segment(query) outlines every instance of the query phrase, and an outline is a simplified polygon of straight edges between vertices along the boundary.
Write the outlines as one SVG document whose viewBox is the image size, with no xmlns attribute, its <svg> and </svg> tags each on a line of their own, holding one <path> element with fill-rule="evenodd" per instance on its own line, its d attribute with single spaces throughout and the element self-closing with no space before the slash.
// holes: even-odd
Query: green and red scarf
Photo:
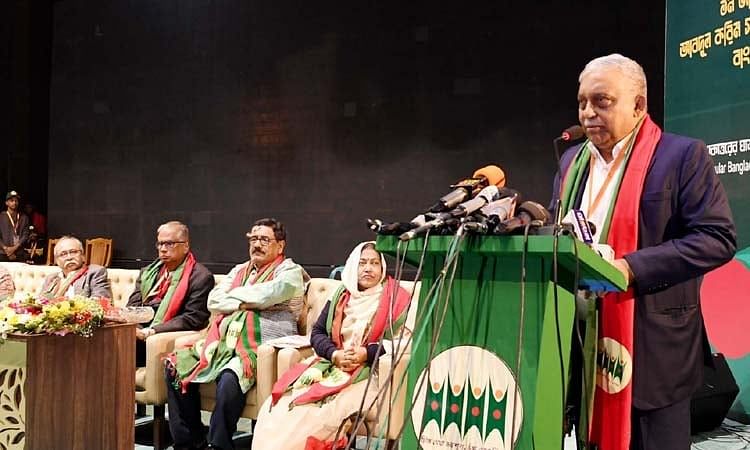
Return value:
<svg viewBox="0 0 750 450">
<path fill-rule="evenodd" d="M 274 385 L 272 391 L 272 405 L 276 404 L 283 394 L 294 386 L 311 386 L 308 390 L 291 401 L 290 408 L 297 405 L 322 402 L 341 391 L 348 386 L 368 378 L 371 368 L 363 363 L 351 372 L 344 372 L 327 359 L 315 356 L 312 361 L 297 364 L 284 373 Z M 377 343 L 383 338 L 392 338 L 390 330 L 399 330 L 405 322 L 411 297 L 409 293 L 398 285 L 390 275 L 386 280 L 379 301 L 379 305 L 368 326 L 369 331 L 362 344 L 367 345 Z M 338 349 L 343 349 L 344 341 L 340 331 L 344 320 L 344 311 L 352 295 L 341 285 L 332 297 L 327 317 L 326 330 Z M 391 305 L 395 292 L 395 302 Z"/>
<path fill-rule="evenodd" d="M 214 380 L 233 357 L 238 356 L 242 362 L 243 376 L 248 379 L 252 379 L 257 359 L 257 347 L 261 340 L 260 316 L 251 310 L 240 310 L 228 315 L 218 315 L 210 322 L 208 333 L 202 344 L 175 351 L 166 358 L 175 368 L 175 379 L 179 384 L 183 393 L 187 391 L 187 385 L 198 377 L 205 380 Z M 232 282 L 230 290 L 242 286 L 271 281 L 277 268 L 284 260 L 283 254 L 258 270 L 252 280 L 249 276 L 252 270 L 249 262 L 238 272 Z M 226 331 L 222 337 L 221 326 L 224 319 L 228 320 Z"/>
<path fill-rule="evenodd" d="M 168 288 L 159 305 L 150 326 L 154 326 L 168 321 L 178 314 L 185 300 L 189 286 L 189 278 L 195 266 L 196 261 L 191 251 L 189 252 L 182 264 L 175 269 L 171 276 Z M 146 303 L 148 295 L 154 287 L 155 283 L 163 277 L 167 269 L 162 261 L 156 260 L 146 267 L 141 275 L 141 282 L 140 289 L 142 301 Z"/>
<path fill-rule="evenodd" d="M 597 325 L 588 328 L 586 340 L 592 343 L 584 348 L 584 360 L 597 361 L 597 367 L 586 372 L 596 375 L 587 377 L 590 386 L 584 386 L 584 390 L 593 390 L 593 408 L 582 407 L 582 411 L 589 410 L 589 417 L 582 417 L 580 426 L 588 431 L 589 440 L 603 450 L 628 450 L 630 444 L 632 396 L 632 377 L 621 390 L 609 388 L 608 377 L 613 375 L 612 368 L 616 369 L 615 375 L 625 372 L 622 364 L 632 364 L 634 357 L 633 335 L 635 300 L 632 287 L 625 292 L 605 294 L 598 316 L 598 337 L 596 345 L 589 338 L 597 335 Z M 640 200 L 649 166 L 662 133 L 661 129 L 646 115 L 634 132 L 636 137 L 631 149 L 622 149 L 630 152 L 626 157 L 625 168 L 616 186 L 616 201 L 611 202 L 602 231 L 602 239 L 614 249 L 616 259 L 637 250 Z M 560 196 L 563 214 L 574 207 L 575 200 L 589 169 L 588 141 L 581 148 L 563 177 Z M 589 317 L 589 323 L 597 320 L 596 313 L 592 309 L 593 317 Z M 585 394 L 582 403 L 588 398 Z M 598 382 L 593 386 L 594 379 Z"/>
</svg>

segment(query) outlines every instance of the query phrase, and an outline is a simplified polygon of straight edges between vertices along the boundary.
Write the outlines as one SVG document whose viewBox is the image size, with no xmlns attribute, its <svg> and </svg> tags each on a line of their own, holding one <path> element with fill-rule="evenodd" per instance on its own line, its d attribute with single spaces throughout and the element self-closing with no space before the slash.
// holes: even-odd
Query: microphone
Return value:
<svg viewBox="0 0 750 450">
<path fill-rule="evenodd" d="M 579 125 L 574 125 L 565 129 L 555 140 L 559 140 L 561 142 L 565 142 L 574 141 L 579 139 L 583 137 L 585 133 L 583 128 Z"/>
<path fill-rule="evenodd" d="M 588 221 L 584 213 L 579 209 L 570 209 L 561 222 L 563 224 L 570 224 L 573 230 L 574 236 L 588 245 L 591 246 L 594 242 L 593 237 L 596 231 L 594 224 Z"/>
<path fill-rule="evenodd" d="M 479 213 L 472 216 L 472 220 L 464 222 L 464 229 L 468 232 L 476 234 L 493 234 L 498 224 L 512 216 L 515 205 L 514 199 L 510 198 L 505 198 L 491 202 L 486 205 Z"/>
<path fill-rule="evenodd" d="M 529 225 L 537 227 L 542 226 L 549 221 L 550 215 L 546 208 L 537 202 L 527 201 L 518 206 L 519 211 L 516 216 L 500 223 L 496 228 L 496 234 L 510 234 L 517 230 Z"/>
<path fill-rule="evenodd" d="M 578 209 L 571 209 L 562 220 L 561 224 L 564 226 L 570 226 L 575 237 L 583 242 L 603 258 L 609 262 L 613 261 L 615 256 L 614 251 L 610 245 L 594 242 L 593 237 L 596 233 L 596 227 L 594 223 L 587 220 L 583 212 Z"/>
<path fill-rule="evenodd" d="M 488 233 L 494 233 L 497 227 L 501 222 L 505 221 L 514 216 L 519 195 L 516 192 L 514 195 L 499 199 L 488 204 L 482 208 L 481 212 L 486 218 L 485 222 L 488 228 Z"/>
<path fill-rule="evenodd" d="M 472 177 L 461 180 L 451 186 L 454 190 L 440 198 L 433 206 L 429 208 L 430 212 L 437 213 L 449 210 L 477 194 L 483 188 L 493 185 L 502 188 L 505 184 L 505 174 L 498 166 L 490 165 L 475 171 Z"/>
<path fill-rule="evenodd" d="M 557 165 L 558 173 L 562 183 L 562 175 L 563 177 L 561 162 L 561 152 L 560 150 L 561 144 L 566 143 L 566 144 L 579 139 L 585 135 L 584 129 L 579 125 L 572 125 L 561 132 L 560 135 L 553 140 L 553 144 Z M 559 227 L 561 225 L 562 213 L 560 204 L 560 200 L 559 198 L 556 206 L 555 204 L 556 212 L 556 216 L 555 225 Z"/>
<path fill-rule="evenodd" d="M 500 197 L 500 190 L 495 184 L 484 188 L 472 199 L 459 204 L 456 208 L 447 213 L 440 213 L 443 214 L 448 214 L 452 217 L 462 217 L 470 215 L 484 206 Z"/>
<path fill-rule="evenodd" d="M 475 198 L 462 203 L 450 211 L 437 214 L 435 218 L 400 235 L 399 239 L 403 241 L 411 240 L 418 235 L 423 233 L 433 228 L 445 225 L 448 220 L 456 218 L 468 216 L 481 208 L 485 205 L 497 199 L 500 195 L 500 189 L 495 185 L 491 185 L 482 189 Z"/>
<path fill-rule="evenodd" d="M 478 216 L 475 220 L 468 221 L 464 223 L 464 231 L 475 234 L 487 234 L 491 229 L 489 224 L 488 226 L 488 219 L 482 216 Z"/>
</svg>

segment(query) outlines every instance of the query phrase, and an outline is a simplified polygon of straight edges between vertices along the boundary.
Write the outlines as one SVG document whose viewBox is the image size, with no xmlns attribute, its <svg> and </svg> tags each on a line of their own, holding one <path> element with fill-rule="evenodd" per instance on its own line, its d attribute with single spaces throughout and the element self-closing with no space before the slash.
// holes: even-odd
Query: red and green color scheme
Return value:
<svg viewBox="0 0 750 450">
<path fill-rule="evenodd" d="M 730 411 L 729 417 L 750 424 L 750 339 L 747 329 L 750 322 L 750 303 L 747 298 L 750 287 L 750 149 L 750 92 L 747 85 L 750 74 L 750 8 L 745 2 L 725 1 L 708 2 L 700 0 L 668 0 L 666 14 L 665 75 L 665 131 L 700 138 L 708 144 L 716 170 L 727 192 L 737 229 L 739 251 L 731 262 L 705 276 L 701 291 L 701 303 L 709 339 L 714 351 L 724 354 L 741 390 Z"/>
</svg>

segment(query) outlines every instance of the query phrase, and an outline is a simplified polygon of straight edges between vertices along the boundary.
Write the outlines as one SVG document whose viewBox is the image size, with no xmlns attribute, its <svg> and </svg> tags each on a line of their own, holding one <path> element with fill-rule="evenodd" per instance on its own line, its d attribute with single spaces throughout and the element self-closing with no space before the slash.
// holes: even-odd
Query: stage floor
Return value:
<svg viewBox="0 0 750 450">
<path fill-rule="evenodd" d="M 720 428 L 710 432 L 703 433 L 693 436 L 691 450 L 750 450 L 750 425 L 746 425 L 727 419 L 726 419 Z M 250 444 L 246 434 L 237 441 L 237 450 L 244 450 L 249 449 Z M 575 440 L 571 437 L 566 437 L 564 450 L 576 450 Z M 151 446 L 135 444 L 135 450 L 153 450 Z M 172 446 L 167 448 L 171 450 Z"/>
<path fill-rule="evenodd" d="M 693 436 L 691 450 L 750 450 L 750 425 L 739 423 L 729 419 L 726 419 L 719 428 L 710 432 L 703 433 Z"/>
</svg>

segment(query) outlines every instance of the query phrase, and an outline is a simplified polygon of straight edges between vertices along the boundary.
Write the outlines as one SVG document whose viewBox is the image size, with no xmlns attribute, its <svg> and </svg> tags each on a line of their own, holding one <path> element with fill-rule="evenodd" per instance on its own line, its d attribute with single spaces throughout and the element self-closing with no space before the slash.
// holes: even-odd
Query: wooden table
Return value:
<svg viewBox="0 0 750 450">
<path fill-rule="evenodd" d="M 0 346 L 0 449 L 51 450 L 134 449 L 134 422 L 135 324 L 117 324 L 104 326 L 96 331 L 92 337 L 37 335 L 12 335 Z"/>
</svg>

